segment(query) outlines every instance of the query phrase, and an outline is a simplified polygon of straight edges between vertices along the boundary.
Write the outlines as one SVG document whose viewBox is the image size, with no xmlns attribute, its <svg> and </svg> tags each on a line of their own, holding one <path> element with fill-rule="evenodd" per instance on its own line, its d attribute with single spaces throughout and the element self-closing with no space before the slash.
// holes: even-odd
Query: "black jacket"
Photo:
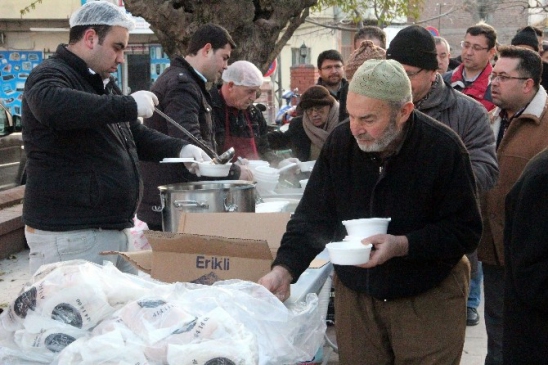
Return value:
<svg viewBox="0 0 548 365">
<path fill-rule="evenodd" d="M 339 90 L 335 93 L 332 92 L 325 84 L 322 78 L 320 76 L 317 81 L 317 85 L 325 86 L 330 92 L 331 95 L 338 101 L 340 100 L 341 92 L 345 87 L 347 88 L 348 83 L 349 83 L 347 79 L 343 78 L 342 77 L 341 84 Z"/>
<path fill-rule="evenodd" d="M 548 150 L 544 150 L 528 163 L 521 176 L 506 197 L 506 217 L 504 227 L 504 245 L 505 267 L 503 360 L 505 364 L 548 364 L 546 353 L 546 345 L 548 341 L 548 231 L 546 223 L 548 212 Z"/>
<path fill-rule="evenodd" d="M 391 217 L 388 234 L 406 235 L 409 242 L 408 256 L 391 259 L 375 268 L 363 269 L 356 266 L 335 266 L 335 271 L 343 284 L 354 291 L 362 292 L 379 299 L 392 299 L 417 295 L 434 287 L 444 280 L 461 257 L 476 248 L 481 235 L 482 226 L 476 198 L 473 174 L 467 151 L 457 135 L 447 127 L 423 114 L 414 112 L 406 123 L 404 139 L 397 153 L 383 162 L 377 154 L 361 151 L 350 131 L 349 122 L 342 123 L 330 134 L 316 163 L 301 201 L 289 222 L 273 265 L 282 265 L 289 269 L 295 281 L 328 242 L 342 240 L 347 233 L 341 221 L 350 219 L 374 217 Z"/>
<path fill-rule="evenodd" d="M 268 140 L 271 147 L 276 150 L 291 149 L 292 151 L 292 156 L 297 158 L 301 161 L 309 161 L 310 159 L 311 141 L 304 130 L 302 116 L 298 116 L 291 119 L 287 132 L 275 131 L 268 133 Z"/>
<path fill-rule="evenodd" d="M 137 121 L 137 105 L 131 96 L 122 96 L 112 82 L 105 88 L 99 75 L 90 73 L 84 61 L 60 45 L 53 57 L 44 61 L 31 72 L 27 80 L 23 97 L 23 137 L 27 160 L 27 179 L 23 213 L 23 222 L 34 228 L 52 231 L 66 231 L 91 228 L 120 229 L 133 227 L 133 219 L 139 200 L 141 188 L 138 160 L 158 161 L 165 157 L 176 157 L 185 143 L 148 129 Z"/>
<path fill-rule="evenodd" d="M 159 100 L 158 108 L 178 122 L 197 138 L 202 140 L 212 148 L 216 148 L 213 120 L 212 116 L 211 97 L 206 87 L 205 81 L 198 75 L 187 61 L 177 55 L 171 62 L 170 66 L 161 74 L 151 88 Z M 157 186 L 171 184 L 213 179 L 196 176 L 190 173 L 181 163 L 162 163 L 141 162 L 144 186 L 144 194 L 137 214 L 140 219 L 149 224 L 160 226 L 162 222 L 161 213 L 152 211 L 153 206 L 160 206 L 160 194 Z M 151 118 L 145 119 L 144 124 L 149 127 L 170 136 L 190 142 L 186 135 L 158 114 L 156 112 Z M 239 175 L 239 168 L 234 164 L 227 179 L 236 179 Z"/>
<path fill-rule="evenodd" d="M 339 121 L 341 122 L 349 118 L 349 115 L 346 107 L 347 105 L 347 99 L 349 87 L 349 83 L 348 83 L 343 86 L 339 92 Z"/>
</svg>

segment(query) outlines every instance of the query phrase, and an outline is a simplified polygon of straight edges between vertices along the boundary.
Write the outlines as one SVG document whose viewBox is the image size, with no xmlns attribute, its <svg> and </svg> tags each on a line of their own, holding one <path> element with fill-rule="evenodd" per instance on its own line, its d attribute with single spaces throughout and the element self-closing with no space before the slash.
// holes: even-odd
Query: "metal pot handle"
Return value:
<svg viewBox="0 0 548 365">
<path fill-rule="evenodd" d="M 162 212 L 164 210 L 165 206 L 165 196 L 161 194 L 160 197 L 161 202 L 161 206 L 152 206 L 152 210 L 155 212 Z"/>
<path fill-rule="evenodd" d="M 223 200 L 224 210 L 226 212 L 237 212 L 239 208 L 237 204 L 234 201 L 231 190 L 229 189 L 226 193 L 226 194 Z M 230 198 L 230 203 L 229 201 Z"/>
<path fill-rule="evenodd" d="M 226 198 L 225 198 L 223 203 L 225 211 L 228 212 L 237 212 L 239 208 L 237 204 L 233 203 L 228 203 L 228 199 Z"/>
<path fill-rule="evenodd" d="M 209 209 L 209 203 L 205 201 L 201 202 L 199 202 L 195 200 L 176 200 L 173 202 L 173 206 L 180 209 L 191 207 L 206 209 Z"/>
</svg>

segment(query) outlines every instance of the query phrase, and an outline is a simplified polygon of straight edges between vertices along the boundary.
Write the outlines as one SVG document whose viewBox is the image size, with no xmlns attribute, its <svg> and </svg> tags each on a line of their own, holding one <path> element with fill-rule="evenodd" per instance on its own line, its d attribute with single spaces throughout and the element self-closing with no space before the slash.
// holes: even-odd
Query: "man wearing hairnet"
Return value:
<svg viewBox="0 0 548 365">
<path fill-rule="evenodd" d="M 211 160 L 202 150 L 179 139 L 167 137 L 140 124 L 137 117 L 150 117 L 158 100 L 152 92 L 139 91 L 127 96 L 122 95 L 110 75 L 124 59 L 124 50 L 128 44 L 130 30 L 134 28 L 133 20 L 120 8 L 106 1 L 93 1 L 84 5 L 71 16 L 69 43 L 59 45 L 54 56 L 33 69 L 26 82 L 23 97 L 23 137 L 27 160 L 27 178 L 22 217 L 25 224 L 25 234 L 30 250 L 30 270 L 32 274 L 43 264 L 82 258 L 100 264 L 109 259 L 123 271 L 134 271 L 124 260 L 115 256 L 101 256 L 100 252 L 109 250 L 124 251 L 128 249 L 128 229 L 133 226 L 133 219 L 142 192 L 137 160 L 159 161 L 167 157 L 187 157 L 199 160 Z"/>
<path fill-rule="evenodd" d="M 222 74 L 222 86 L 215 86 L 211 91 L 213 112 L 216 129 L 216 138 L 220 152 L 234 146 L 237 156 L 247 159 L 260 159 L 278 163 L 279 159 L 269 148 L 267 136 L 267 123 L 261 111 L 253 104 L 260 92 L 260 88 L 263 83 L 263 74 L 253 63 L 246 61 L 235 61 Z"/>
</svg>

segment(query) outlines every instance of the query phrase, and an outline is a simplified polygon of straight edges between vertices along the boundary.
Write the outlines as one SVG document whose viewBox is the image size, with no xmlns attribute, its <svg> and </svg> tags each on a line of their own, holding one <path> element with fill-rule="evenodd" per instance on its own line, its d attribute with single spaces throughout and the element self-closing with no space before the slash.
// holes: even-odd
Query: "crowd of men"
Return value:
<svg viewBox="0 0 548 365">
<path fill-rule="evenodd" d="M 488 343 L 485 364 L 547 364 L 548 309 L 548 230 L 545 223 L 547 194 L 548 98 L 544 86 L 548 81 L 542 59 L 542 31 L 530 26 L 518 30 L 510 45 L 499 45 L 495 28 L 482 22 L 467 29 L 460 44 L 461 54 L 452 60 L 449 42 L 416 25 L 403 28 L 388 45 L 383 29 L 368 26 L 356 32 L 350 82 L 345 77 L 345 63 L 339 51 L 327 50 L 318 55 L 318 83 L 302 94 L 300 116 L 287 140 L 299 149 L 300 158 L 317 160 L 300 203 L 289 222 L 270 272 L 258 281 L 284 301 L 289 295 L 289 289 L 328 242 L 344 239 L 343 220 L 371 217 L 391 217 L 388 233 L 362 239 L 374 246 L 369 263 L 357 266 L 335 265 L 335 321 L 341 364 L 460 364 L 466 327 L 480 322 L 477 311 L 483 282 Z M 195 164 L 162 166 L 159 161 L 167 157 L 187 157 L 202 162 L 212 157 L 154 111 L 157 107 L 218 153 L 233 146 L 244 161 L 232 166 L 228 179 L 254 179 L 244 159 L 266 159 L 283 165 L 272 151 L 264 118 L 254 105 L 263 80 L 259 68 L 247 61 L 228 62 L 236 44 L 224 27 L 206 23 L 192 34 L 185 57 L 176 55 L 150 90 L 123 96 L 110 75 L 122 61 L 134 21 L 108 1 L 86 2 L 70 19 L 69 45 L 60 44 L 54 56 L 36 67 L 28 77 L 23 98 L 23 136 L 28 162 L 23 217 L 32 273 L 44 264 L 78 258 L 100 263 L 109 258 L 123 271 L 132 271 L 122 260 L 100 255 L 102 251 L 127 251 L 128 232 L 136 212 L 152 229 L 161 230 L 160 216 L 150 208 L 158 203 L 157 185 L 202 180 Z"/>
</svg>

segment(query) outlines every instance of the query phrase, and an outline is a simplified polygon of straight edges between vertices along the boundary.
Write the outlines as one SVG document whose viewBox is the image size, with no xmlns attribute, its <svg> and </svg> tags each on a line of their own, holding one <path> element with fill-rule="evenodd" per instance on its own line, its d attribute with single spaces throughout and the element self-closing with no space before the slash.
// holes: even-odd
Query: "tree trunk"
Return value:
<svg viewBox="0 0 548 365">
<path fill-rule="evenodd" d="M 309 13 L 309 8 L 317 3 L 317 0 L 199 0 L 192 1 L 183 0 L 124 0 L 125 7 L 135 16 L 140 16 L 147 21 L 158 38 L 164 50 L 169 56 L 178 55 L 184 56 L 190 37 L 199 26 L 206 23 L 214 23 L 225 27 L 231 35 L 237 45 L 236 49 L 232 52 L 231 60 L 246 60 L 253 63 L 264 72 L 281 51 L 286 42 L 290 39 L 295 30 L 302 24 Z"/>
</svg>

